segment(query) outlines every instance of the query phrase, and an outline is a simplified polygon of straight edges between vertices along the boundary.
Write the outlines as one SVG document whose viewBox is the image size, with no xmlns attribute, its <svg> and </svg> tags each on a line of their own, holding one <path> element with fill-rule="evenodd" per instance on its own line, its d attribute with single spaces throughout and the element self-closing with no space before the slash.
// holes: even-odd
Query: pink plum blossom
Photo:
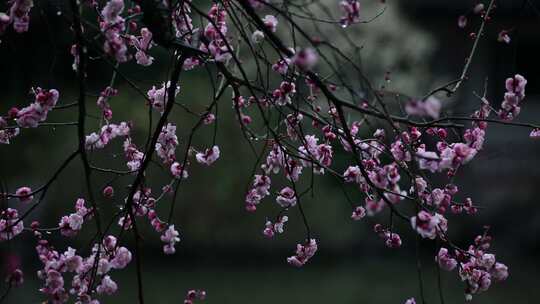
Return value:
<svg viewBox="0 0 540 304">
<path fill-rule="evenodd" d="M 315 239 L 311 239 L 304 244 L 297 244 L 296 254 L 292 256 L 287 258 L 287 262 L 292 265 L 296 267 L 301 267 L 307 263 L 309 259 L 313 257 L 316 252 L 318 248 L 317 243 Z"/>
<path fill-rule="evenodd" d="M 148 28 L 142 28 L 140 32 L 141 36 L 138 38 L 134 36 L 131 36 L 131 43 L 137 50 L 135 57 L 137 64 L 144 66 L 148 66 L 152 64 L 154 59 L 152 56 L 148 55 L 148 51 L 152 46 L 152 34 Z"/>
<path fill-rule="evenodd" d="M 167 243 L 163 246 L 163 250 L 165 254 L 174 254 L 176 250 L 175 249 L 175 243 L 180 242 L 179 233 L 175 228 L 174 225 L 170 225 L 166 231 L 164 232 L 160 238 L 162 242 Z"/>
<path fill-rule="evenodd" d="M 435 260 L 437 261 L 441 269 L 448 271 L 451 271 L 455 269 L 457 265 L 457 261 L 449 255 L 448 249 L 444 248 L 440 248 Z"/>
<path fill-rule="evenodd" d="M 360 21 L 360 1 L 358 0 L 344 0 L 339 3 L 341 8 L 343 12 L 343 14 L 340 22 L 343 27 L 346 27 L 352 24 L 356 23 Z"/>
<path fill-rule="evenodd" d="M 27 187 L 21 187 L 17 189 L 15 194 L 18 198 L 20 202 L 24 203 L 28 203 L 32 201 L 33 200 L 33 196 L 31 195 L 32 191 L 31 188 Z"/>
<path fill-rule="evenodd" d="M 414 229 L 424 238 L 434 239 L 439 233 L 445 233 L 447 226 L 447 220 L 441 215 L 437 213 L 433 215 L 425 211 L 420 211 L 417 215 L 411 218 L 411 224 Z"/>
<path fill-rule="evenodd" d="M 111 276 L 105 275 L 101 281 L 100 285 L 97 286 L 96 290 L 98 294 L 105 294 L 110 295 L 114 294 L 117 290 L 118 289 L 117 284 L 109 277 Z"/>
<path fill-rule="evenodd" d="M 220 150 L 218 146 L 214 145 L 211 149 L 206 149 L 204 153 L 200 152 L 196 154 L 196 158 L 197 162 L 210 166 L 212 164 L 220 157 Z"/>
<path fill-rule="evenodd" d="M 302 70 L 310 70 L 317 64 L 318 60 L 318 56 L 315 50 L 311 48 L 306 48 L 299 50 L 294 56 L 292 60 L 293 63 Z"/>
<path fill-rule="evenodd" d="M 360 220 L 365 217 L 366 213 L 365 207 L 359 206 L 357 207 L 356 207 L 352 213 L 351 218 L 356 221 Z"/>
<path fill-rule="evenodd" d="M 267 15 L 262 19 L 266 27 L 272 32 L 276 32 L 278 21 L 276 17 L 272 15 Z"/>
<path fill-rule="evenodd" d="M 0 212 L 0 241 L 10 240 L 19 234 L 23 231 L 23 224 L 22 220 L 19 220 L 19 215 L 17 210 L 10 208 L 8 208 Z"/>
<path fill-rule="evenodd" d="M 297 201 L 296 195 L 293 189 L 289 187 L 285 187 L 280 191 L 278 197 L 277 195 L 276 201 L 280 206 L 284 208 L 293 207 L 296 205 Z"/>
</svg>

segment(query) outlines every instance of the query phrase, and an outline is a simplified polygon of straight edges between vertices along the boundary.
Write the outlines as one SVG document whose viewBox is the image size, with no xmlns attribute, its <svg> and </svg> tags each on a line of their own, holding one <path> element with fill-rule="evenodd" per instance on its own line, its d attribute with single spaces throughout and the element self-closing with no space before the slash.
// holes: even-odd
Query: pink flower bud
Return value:
<svg viewBox="0 0 540 304">
<path fill-rule="evenodd" d="M 114 188 L 112 186 L 108 186 L 103 189 L 102 194 L 104 197 L 109 199 L 113 197 L 114 195 Z"/>
</svg>

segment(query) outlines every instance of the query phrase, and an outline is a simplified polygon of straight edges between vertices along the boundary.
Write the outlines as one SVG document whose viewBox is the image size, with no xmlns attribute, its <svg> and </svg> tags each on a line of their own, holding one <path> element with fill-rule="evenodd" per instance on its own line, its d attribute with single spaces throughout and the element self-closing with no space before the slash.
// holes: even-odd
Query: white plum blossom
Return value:
<svg viewBox="0 0 540 304">
<path fill-rule="evenodd" d="M 258 44 L 262 42 L 264 40 L 265 36 L 263 32 L 259 30 L 257 30 L 252 33 L 251 40 L 253 43 Z"/>
</svg>

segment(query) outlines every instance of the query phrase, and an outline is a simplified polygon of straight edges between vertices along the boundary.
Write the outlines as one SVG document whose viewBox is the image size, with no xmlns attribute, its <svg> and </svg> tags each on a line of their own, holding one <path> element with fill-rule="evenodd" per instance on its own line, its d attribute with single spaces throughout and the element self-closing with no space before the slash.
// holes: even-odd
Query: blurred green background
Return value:
<svg viewBox="0 0 540 304">
<path fill-rule="evenodd" d="M 147 303 L 182 303 L 186 290 L 203 287 L 208 293 L 208 303 L 401 303 L 410 297 L 419 295 L 416 264 L 415 237 L 404 224 L 401 228 L 404 245 L 400 250 L 388 250 L 371 230 L 372 225 L 387 219 L 384 215 L 358 222 L 350 221 L 350 208 L 338 183 L 331 177 L 316 178 L 315 192 L 302 200 L 313 232 L 319 243 L 319 252 L 303 269 L 287 266 L 285 259 L 305 236 L 298 210 L 291 210 L 285 233 L 272 240 L 265 239 L 262 234 L 266 217 L 275 216 L 277 210 L 270 200 L 265 201 L 254 216 L 245 212 L 243 199 L 255 159 L 240 133 L 228 92 L 220 103 L 217 140 L 222 156 L 211 169 L 194 163 L 190 168 L 190 177 L 180 188 L 173 220 L 182 237 L 175 256 L 163 256 L 158 235 L 143 222 L 143 265 Z M 464 196 L 470 196 L 484 207 L 478 216 L 452 219 L 450 233 L 457 243 L 466 246 L 487 225 L 491 225 L 496 257 L 510 267 L 510 276 L 506 282 L 494 285 L 488 292 L 474 298 L 472 303 L 536 303 L 540 293 L 537 287 L 540 280 L 539 244 L 540 216 L 537 199 L 540 168 L 538 142 L 530 141 L 526 130 L 490 126 L 486 146 L 476 161 L 461 170 L 456 180 Z M 460 72 L 471 43 L 465 32 L 456 29 L 457 16 L 467 10 L 471 1 L 408 1 L 402 4 L 390 3 L 384 15 L 372 23 L 346 29 L 364 48 L 361 55 L 366 72 L 375 83 L 381 83 L 386 70 L 392 72 L 391 89 L 419 97 L 438 85 L 455 78 Z M 71 35 L 61 16 L 56 16 L 56 8 L 63 1 L 39 1 L 34 9 L 29 33 L 4 37 L 0 50 L 0 113 L 6 113 L 11 106 L 23 106 L 31 102 L 30 87 L 58 88 L 61 93 L 59 104 L 73 103 L 78 96 L 70 53 Z M 477 106 L 471 91 L 482 91 L 485 78 L 489 77 L 489 94 L 495 105 L 501 99 L 504 79 L 518 71 L 529 79 L 528 96 L 519 120 L 537 122 L 540 112 L 538 75 L 540 44 L 537 16 L 508 1 L 501 1 L 497 22 L 487 33 L 462 94 L 444 102 L 445 112 L 468 113 Z M 24 129 L 11 145 L 0 146 L 0 177 L 12 191 L 23 184 L 37 189 L 76 147 L 76 127 Z M 76 160 L 60 177 L 32 217 L 41 221 L 44 227 L 52 227 L 85 191 L 80 163 Z M 0 261 L 4 264 L 15 256 L 19 257 L 26 275 L 24 287 L 13 290 L 7 299 L 7 303 L 40 303 L 43 299 L 35 273 L 41 266 L 35 256 L 35 239 L 24 234 L 11 243 L 0 243 Z M 116 87 L 121 94 L 111 99 L 115 121 L 129 120 L 135 124 L 135 140 L 142 146 L 148 119 L 144 100 L 119 77 Z M 178 100 L 201 112 L 213 94 L 206 70 L 200 69 L 184 74 Z M 148 69 L 131 63 L 119 68 L 145 91 L 165 81 L 168 67 L 168 55 L 157 47 L 152 50 L 157 62 Z M 428 303 L 438 303 L 437 272 L 433 258 L 437 243 L 425 242 L 420 245 L 419 252 Z M 102 298 L 102 303 L 136 303 L 136 275 L 133 261 L 127 269 L 111 273 L 119 285 L 119 296 Z M 92 164 L 125 170 L 120 139 L 105 149 L 91 154 Z M 88 72 L 90 94 L 98 94 L 110 81 L 111 67 L 97 57 Z M 106 200 L 97 195 L 99 205 L 108 221 L 125 195 L 132 176 L 113 181 L 116 191 L 115 200 Z M 442 282 L 447 303 L 464 303 L 463 287 L 455 273 L 442 273 Z M 177 106 L 170 118 L 178 125 L 179 153 L 185 148 L 187 134 L 196 121 Z M 502 26 L 516 26 L 514 41 L 509 47 L 496 42 L 497 30 Z M 48 122 L 75 121 L 76 108 L 50 112 Z M 212 145 L 213 127 L 203 127 L 193 145 L 200 149 Z M 87 222 L 84 231 L 69 244 L 84 252 L 93 227 Z M 161 170 L 153 169 L 149 182 L 156 193 L 167 180 Z M 95 194 L 112 179 L 112 175 L 94 174 Z M 378 1 L 363 1 L 366 16 L 373 16 L 382 8 Z M 69 245 L 61 238 L 51 234 L 50 239 L 60 251 Z M 335 160 L 336 168 L 344 168 L 351 160 L 339 153 Z M 360 203 L 363 198 L 351 187 L 344 187 L 353 201 Z M 99 121 L 90 117 L 86 133 L 94 132 Z M 89 95 L 88 102 L 96 114 L 95 97 Z M 162 202 L 162 212 L 168 210 L 169 199 Z M 24 211 L 25 207 L 10 201 L 10 205 Z M 134 248 L 130 236 L 122 240 Z M 277 186 L 285 183 L 276 179 Z"/>
</svg>

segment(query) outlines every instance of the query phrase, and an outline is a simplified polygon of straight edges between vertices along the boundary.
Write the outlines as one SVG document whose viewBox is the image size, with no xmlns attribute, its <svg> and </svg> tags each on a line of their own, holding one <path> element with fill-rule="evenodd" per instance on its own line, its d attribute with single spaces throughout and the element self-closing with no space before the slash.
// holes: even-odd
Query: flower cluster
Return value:
<svg viewBox="0 0 540 304">
<path fill-rule="evenodd" d="M 448 169 L 449 176 L 453 175 L 460 166 L 469 162 L 477 155 L 478 151 L 482 149 L 485 138 L 485 131 L 488 125 L 484 122 L 473 123 L 473 127 L 465 130 L 463 137 L 466 142 L 450 143 L 446 141 L 447 132 L 443 129 L 437 129 L 431 128 L 426 131 L 430 135 L 440 137 L 441 141 L 437 142 L 436 147 L 439 153 L 426 150 L 426 144 L 420 144 L 416 151 L 416 156 L 420 169 L 427 170 L 433 172 L 440 172 Z M 485 111 L 489 104 L 483 104 L 480 110 L 473 113 L 473 118 L 485 119 L 489 114 L 489 110 Z"/>
<path fill-rule="evenodd" d="M 448 271 L 452 271 L 457 268 L 459 269 L 458 273 L 460 278 L 466 284 L 465 295 L 467 300 L 471 300 L 473 295 L 488 290 L 493 282 L 504 281 L 508 276 L 508 270 L 507 266 L 497 261 L 494 254 L 486 252 L 490 248 L 491 238 L 489 235 L 485 234 L 476 237 L 473 245 L 469 246 L 469 249 L 465 251 L 456 249 L 452 252 L 446 248 L 442 247 L 435 258 L 441 269 Z"/>
<path fill-rule="evenodd" d="M 160 219 L 156 210 L 157 204 L 164 194 L 168 192 L 169 188 L 165 186 L 162 194 L 156 197 L 153 197 L 151 188 L 145 188 L 135 192 L 132 199 L 132 203 L 135 217 L 145 217 L 150 223 L 152 227 L 156 232 L 161 233 L 160 240 L 165 243 L 163 250 L 165 254 L 175 254 L 175 244 L 180 241 L 179 234 L 174 225 L 169 225 Z M 122 230 L 128 230 L 132 228 L 132 219 L 130 215 L 120 217 L 118 224 Z"/>
<path fill-rule="evenodd" d="M 176 135 L 176 125 L 169 123 L 165 126 L 164 126 L 158 138 L 158 142 L 156 144 L 156 150 L 157 154 L 163 162 L 163 163 L 168 164 L 174 162 L 175 158 L 175 154 L 176 148 L 179 144 L 178 139 Z"/>
<path fill-rule="evenodd" d="M 301 267 L 307 263 L 309 259 L 313 257 L 317 250 L 318 249 L 316 239 L 311 239 L 304 244 L 297 244 L 296 254 L 292 256 L 287 258 L 287 262 L 292 265 L 296 267 Z"/>
<path fill-rule="evenodd" d="M 374 227 L 374 231 L 378 234 L 380 238 L 384 240 L 385 244 L 388 248 L 397 248 L 401 247 L 402 241 L 399 235 L 391 230 L 392 229 L 385 228 L 380 224 L 376 224 Z"/>
<path fill-rule="evenodd" d="M 455 213 L 460 213 L 464 210 L 469 213 L 473 213 L 471 208 L 473 208 L 470 198 L 465 204 L 458 204 L 452 201 L 453 197 L 458 191 L 458 187 L 452 184 L 447 184 L 443 189 L 439 188 L 436 188 L 429 190 L 427 182 L 421 177 L 416 177 L 409 193 L 413 193 L 421 199 L 422 203 L 436 210 L 443 215 L 449 208 Z"/>
<path fill-rule="evenodd" d="M 163 250 L 165 254 L 174 254 L 175 252 L 175 247 L 174 247 L 177 242 L 180 242 L 179 233 L 175 228 L 174 225 L 170 225 L 166 231 L 165 229 L 165 231 L 160 238 L 162 242 L 167 243 L 163 246 Z"/>
<path fill-rule="evenodd" d="M 512 78 L 508 78 L 506 81 L 506 89 L 507 91 L 504 96 L 504 100 L 501 104 L 501 108 L 498 113 L 499 117 L 504 120 L 509 121 L 513 120 L 519 114 L 521 109 L 520 104 L 525 97 L 525 89 L 527 81 L 522 75 L 517 74 Z"/>
<path fill-rule="evenodd" d="M 282 75 L 288 74 L 287 73 L 287 72 L 292 60 L 289 58 L 284 58 L 277 61 L 277 62 L 272 65 L 272 70 Z"/>
<path fill-rule="evenodd" d="M 457 265 L 457 260 L 453 258 L 452 257 L 449 253 L 448 249 L 443 247 L 441 247 L 435 259 L 441 269 L 448 271 L 451 271 L 455 269 Z"/>
<path fill-rule="evenodd" d="M 69 237 L 75 236 L 82 228 L 85 220 L 90 220 L 93 212 L 92 208 L 87 208 L 85 205 L 85 199 L 79 198 L 75 204 L 75 208 L 76 212 L 64 216 L 60 219 L 59 226 L 62 235 Z"/>
<path fill-rule="evenodd" d="M 109 274 L 114 269 L 123 269 L 129 264 L 132 258 L 131 252 L 125 247 L 118 247 L 116 237 L 108 235 L 101 244 L 94 244 L 90 255 L 85 258 L 78 254 L 76 250 L 70 247 L 63 253 L 58 252 L 48 241 L 43 239 L 39 240 L 36 248 L 39 258 L 43 264 L 43 268 L 38 271 L 38 277 L 45 282 L 40 291 L 48 296 L 50 303 L 65 303 L 69 301 L 70 295 L 74 296 L 78 303 L 100 303 L 91 297 L 94 296 L 92 282 L 99 282 L 95 288 L 97 294 L 101 294 L 112 295 L 117 291 L 118 287 Z M 71 281 L 71 288 L 67 289 L 65 282 L 67 274 L 73 274 Z"/>
<path fill-rule="evenodd" d="M 306 157 L 301 160 L 303 167 L 311 167 L 313 163 L 314 173 L 320 174 L 324 174 L 324 167 L 328 167 L 332 164 L 333 153 L 332 146 L 327 143 L 318 144 L 318 138 L 313 135 L 306 135 L 304 138 L 304 145 L 299 147 L 298 150 L 303 157 Z"/>
<path fill-rule="evenodd" d="M 184 304 L 193 304 L 195 300 L 197 300 L 204 301 L 206 298 L 206 291 L 202 290 L 189 290 L 186 295 L 186 297 L 184 301 Z"/>
<path fill-rule="evenodd" d="M 103 46 L 104 52 L 113 57 L 119 62 L 125 62 L 129 60 L 128 49 L 126 41 L 122 35 L 125 30 L 125 19 L 119 15 L 124 11 L 124 0 L 109 0 L 100 13 L 103 17 L 103 19 L 100 23 L 100 28 L 105 38 L 105 41 Z"/>
<path fill-rule="evenodd" d="M 276 144 L 269 153 L 266 160 L 266 164 L 262 164 L 261 168 L 266 174 L 270 174 L 272 172 L 275 174 L 279 173 L 282 167 L 287 179 L 292 181 L 296 181 L 298 180 L 303 168 L 301 162 L 300 162 L 287 154 L 285 149 Z"/>
<path fill-rule="evenodd" d="M 19 219 L 19 215 L 17 209 L 8 208 L 1 211 L 0 214 L 0 240 L 3 241 L 9 240 L 13 238 L 22 232 L 24 227 L 21 219 Z"/>
<path fill-rule="evenodd" d="M 289 104 L 292 102 L 291 98 L 293 97 L 296 92 L 296 87 L 294 83 L 285 81 L 280 84 L 279 88 L 275 89 L 272 94 L 273 99 L 275 104 L 281 106 Z"/>
<path fill-rule="evenodd" d="M 11 5 L 9 10 L 9 14 L 4 13 L 0 11 L 0 36 L 4 33 L 9 25 L 12 24 L 15 32 L 20 33 L 27 32 L 29 28 L 30 16 L 29 16 L 31 8 L 33 7 L 33 0 L 10 0 L 6 2 Z"/>
<path fill-rule="evenodd" d="M 125 137 L 129 136 L 130 132 L 130 125 L 124 121 L 119 124 L 115 124 L 111 123 L 103 126 L 102 127 L 99 133 L 93 132 L 89 135 L 86 136 L 85 142 L 85 146 L 87 150 L 100 149 L 104 148 L 110 141 L 117 137 Z"/>
<path fill-rule="evenodd" d="M 150 66 L 153 62 L 154 58 L 147 53 L 152 46 L 152 34 L 148 28 L 142 28 L 140 32 L 141 36 L 139 37 L 131 36 L 131 44 L 135 47 L 136 51 L 135 57 L 137 64 L 144 66 Z"/>
<path fill-rule="evenodd" d="M 339 3 L 343 13 L 342 17 L 340 21 L 342 26 L 345 27 L 358 22 L 360 21 L 360 1 L 358 0 L 344 0 Z"/>
<path fill-rule="evenodd" d="M 127 137 L 129 138 L 126 138 L 123 144 L 124 154 L 127 160 L 126 166 L 132 171 L 135 171 L 139 169 L 142 161 L 144 158 L 145 154 L 137 149 L 136 145 L 132 143 L 131 138 Z"/>
<path fill-rule="evenodd" d="M 395 162 L 385 165 L 380 165 L 379 155 L 383 148 L 379 146 L 378 140 L 367 142 L 359 143 L 359 147 L 365 156 L 363 163 L 365 173 L 362 172 L 359 166 L 349 166 L 343 174 L 344 181 L 350 183 L 356 183 L 363 192 L 369 192 L 372 184 L 375 188 L 385 190 L 384 197 L 380 197 L 366 196 L 366 207 L 367 214 L 371 216 L 381 211 L 386 201 L 395 204 L 403 200 L 404 191 L 401 190 L 399 184 L 401 177 L 399 173 L 399 167 Z M 365 178 L 364 173 L 369 179 L 369 181 Z"/>
<path fill-rule="evenodd" d="M 190 0 L 183 2 L 183 5 L 178 5 L 176 10 L 174 11 L 172 16 L 173 20 L 173 24 L 175 28 L 176 32 L 176 37 L 182 39 L 187 43 L 191 42 L 192 34 L 199 30 L 193 26 L 192 20 L 190 4 Z"/>
<path fill-rule="evenodd" d="M 412 228 L 416 230 L 418 234 L 424 238 L 434 239 L 438 236 L 443 238 L 447 230 L 447 220 L 442 215 L 437 213 L 433 214 L 422 210 L 415 216 L 411 218 L 411 222 Z"/>
<path fill-rule="evenodd" d="M 171 174 L 176 178 L 180 179 L 184 179 L 188 178 L 189 175 L 187 169 L 183 168 L 183 167 L 180 163 L 176 162 L 175 162 L 171 164 L 170 169 Z"/>
<path fill-rule="evenodd" d="M 192 18 L 191 5 L 191 0 L 185 0 L 182 5 L 176 5 L 172 15 L 173 25 L 176 31 L 176 38 L 182 40 L 185 44 L 191 45 L 195 42 L 194 38 L 201 29 L 194 27 Z M 196 67 L 200 65 L 202 61 L 196 56 L 186 58 L 183 65 L 184 70 L 191 70 Z M 200 47 L 204 50 L 203 46 Z"/>
<path fill-rule="evenodd" d="M 147 95 L 149 99 L 150 105 L 155 109 L 161 111 L 159 112 L 163 112 L 165 108 L 165 104 L 167 103 L 167 96 L 168 90 L 170 86 L 170 82 L 165 83 L 167 84 L 162 84 L 161 88 L 156 88 L 154 85 L 147 93 Z M 175 96 L 180 92 L 180 88 L 178 85 L 175 90 Z"/>
<path fill-rule="evenodd" d="M 102 113 L 104 119 L 108 121 L 112 119 L 113 112 L 109 103 L 109 98 L 118 94 L 117 90 L 109 86 L 108 86 L 101 92 L 99 97 L 98 98 L 96 103 L 99 108 L 101 109 Z"/>
<path fill-rule="evenodd" d="M 199 152 L 196 154 L 196 158 L 197 162 L 210 166 L 212 164 L 220 157 L 220 151 L 218 146 L 214 145 L 211 149 L 207 149 L 203 152 Z"/>
<path fill-rule="evenodd" d="M 278 233 L 280 234 L 284 232 L 284 226 L 285 224 L 288 220 L 288 216 L 280 216 L 277 221 L 278 222 L 272 223 L 272 222 L 268 220 L 265 224 L 265 228 L 263 231 L 263 233 L 266 237 L 271 238 L 276 234 L 274 233 Z"/>
<path fill-rule="evenodd" d="M 366 196 L 365 201 L 365 206 L 366 214 L 371 217 L 375 216 L 376 215 L 381 212 L 384 208 L 386 203 L 384 199 L 377 199 L 376 197 L 372 196 Z"/>
<path fill-rule="evenodd" d="M 225 38 L 227 34 L 228 28 L 226 21 L 227 15 L 226 9 L 221 9 L 218 4 L 213 4 L 208 14 L 211 20 L 204 29 L 204 36 L 208 41 L 208 43 L 201 45 L 201 49 L 206 52 L 209 52 L 216 62 L 226 62 L 232 58 L 232 47 Z"/>
<path fill-rule="evenodd" d="M 51 111 L 56 104 L 58 100 L 59 96 L 59 92 L 55 89 L 47 90 L 42 89 L 38 87 L 34 92 L 35 96 L 35 101 L 28 106 L 19 110 L 15 108 L 11 109 L 12 114 L 15 114 L 17 124 L 23 128 L 33 128 L 37 127 L 39 123 L 45 121 L 47 117 L 48 112 Z"/>
<path fill-rule="evenodd" d="M 540 129 L 538 128 L 536 128 L 531 131 L 529 137 L 530 135 L 530 138 L 536 139 L 540 138 Z M 2 133 L 1 132 L 3 131 L 0 131 L 0 143 L 2 143 L 1 138 Z"/>
<path fill-rule="evenodd" d="M 252 212 L 256 210 L 256 206 L 259 204 L 262 199 L 270 194 L 269 190 L 271 186 L 271 180 L 269 176 L 265 175 L 255 175 L 252 187 L 248 192 L 245 199 L 246 205 L 246 210 L 250 211 Z"/>
</svg>

